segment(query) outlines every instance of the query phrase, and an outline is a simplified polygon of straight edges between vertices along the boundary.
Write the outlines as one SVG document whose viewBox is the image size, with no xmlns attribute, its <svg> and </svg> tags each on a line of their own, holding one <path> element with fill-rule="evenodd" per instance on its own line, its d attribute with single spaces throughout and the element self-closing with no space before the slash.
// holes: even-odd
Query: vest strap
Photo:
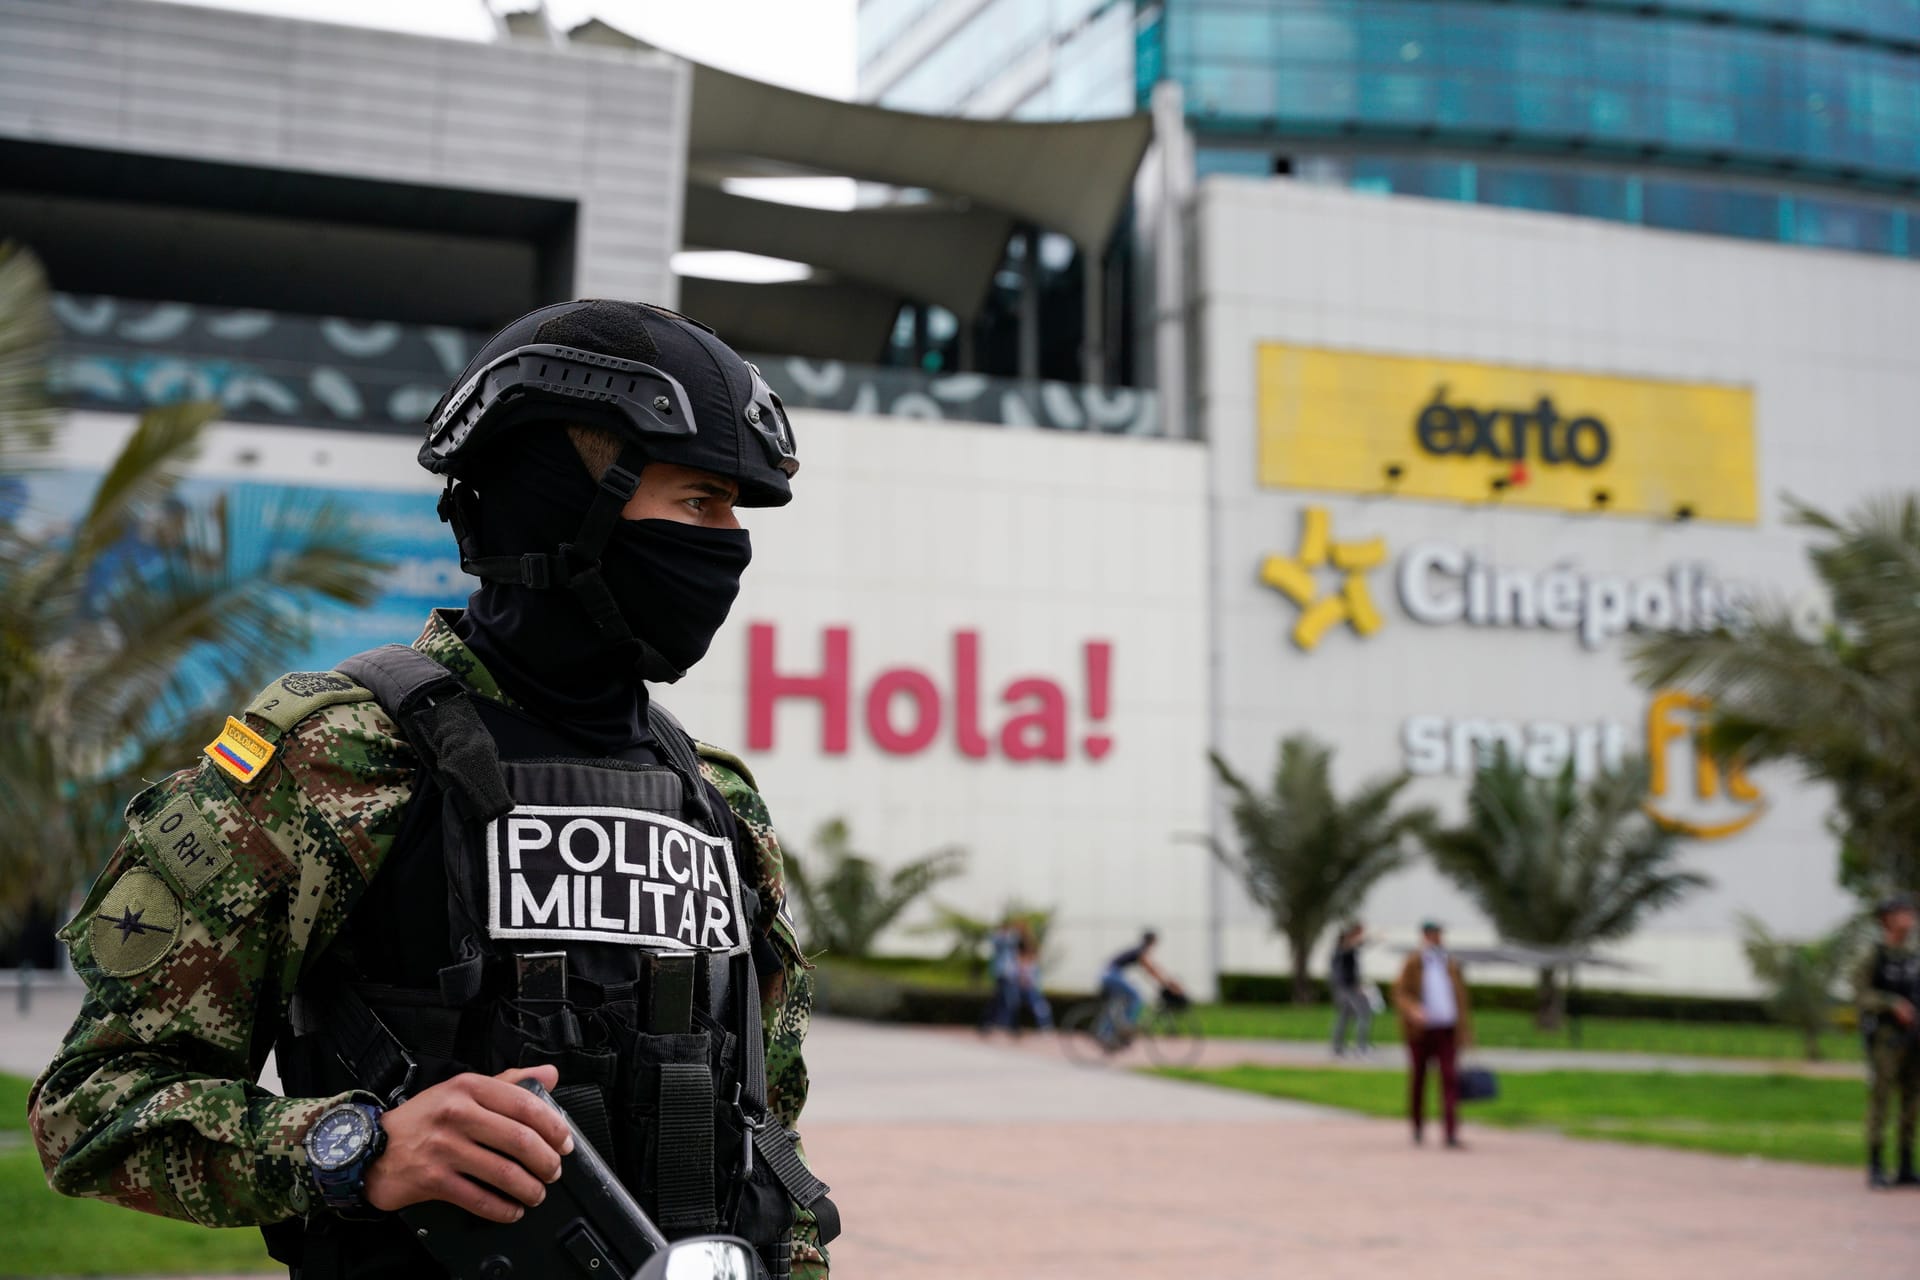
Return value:
<svg viewBox="0 0 1920 1280">
<path fill-rule="evenodd" d="M 304 1037 L 326 1027 L 326 1040 L 351 1078 L 392 1106 L 403 1100 L 418 1074 L 418 1061 L 354 988 L 336 963 L 325 963 L 312 981 L 302 983 L 290 1005 L 289 1020 L 296 1036 Z"/>
<path fill-rule="evenodd" d="M 690 789 L 689 801 L 697 806 L 707 826 L 717 829 L 708 789 L 703 783 L 694 741 L 677 719 L 655 698 L 649 698 L 647 712 L 649 729 L 657 744 L 667 756 L 672 768 L 686 780 Z"/>
<path fill-rule="evenodd" d="M 398 720 L 409 741 L 421 754 L 428 769 L 470 820 L 490 821 L 509 812 L 513 805 L 492 736 L 483 727 L 465 686 L 440 663 L 408 646 L 390 644 L 349 657 L 337 669 L 372 691 L 382 707 Z"/>
<path fill-rule="evenodd" d="M 751 1158 L 756 1154 L 794 1204 L 814 1214 L 821 1243 L 829 1243 L 841 1230 L 838 1209 L 827 1196 L 831 1188 L 809 1170 L 797 1152 L 795 1135 L 777 1122 L 766 1107 L 765 1049 L 758 984 L 750 951 L 736 958 L 737 970 L 733 975 L 743 1013 L 743 1042 L 742 1121 L 749 1131 L 747 1174 L 751 1172 Z"/>
<path fill-rule="evenodd" d="M 611 1160 L 616 1149 L 604 1091 L 598 1084 L 571 1084 L 561 1086 L 552 1091 L 553 1098 L 574 1121 L 595 1149 Z"/>
<path fill-rule="evenodd" d="M 656 1204 L 661 1228 L 670 1238 L 712 1232 L 718 1224 L 715 1202 L 714 1153 L 715 1088 L 711 1071 L 706 1063 L 661 1063 L 659 1069 L 656 1177 Z"/>
</svg>

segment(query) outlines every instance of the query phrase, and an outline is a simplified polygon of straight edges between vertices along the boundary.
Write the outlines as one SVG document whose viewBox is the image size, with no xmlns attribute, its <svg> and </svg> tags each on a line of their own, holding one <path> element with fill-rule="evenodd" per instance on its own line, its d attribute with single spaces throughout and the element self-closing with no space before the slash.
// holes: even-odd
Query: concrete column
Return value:
<svg viewBox="0 0 1920 1280">
<path fill-rule="evenodd" d="M 1106 384 L 1105 334 L 1106 300 L 1105 274 L 1103 255 L 1082 246 L 1080 252 L 1083 265 L 1083 299 L 1082 381 L 1089 385 L 1098 386 Z"/>
<path fill-rule="evenodd" d="M 1038 380 L 1040 373 L 1040 331 L 1039 230 L 1029 225 L 1020 233 L 1023 246 L 1022 283 L 1020 302 L 1017 375 L 1021 380 Z"/>
</svg>

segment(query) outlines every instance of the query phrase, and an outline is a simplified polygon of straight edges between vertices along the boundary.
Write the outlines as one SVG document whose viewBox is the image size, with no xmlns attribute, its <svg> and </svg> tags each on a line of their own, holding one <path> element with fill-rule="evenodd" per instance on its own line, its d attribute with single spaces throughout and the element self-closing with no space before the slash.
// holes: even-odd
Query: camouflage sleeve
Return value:
<svg viewBox="0 0 1920 1280">
<path fill-rule="evenodd" d="M 1877 946 L 1870 949 L 1857 965 L 1854 975 L 1855 1005 L 1861 1015 L 1889 1013 L 1893 1008 L 1894 994 L 1877 988 L 1874 981 L 1879 951 Z"/>
<path fill-rule="evenodd" d="M 803 1052 L 813 1004 L 813 969 L 799 948 L 786 903 L 783 854 L 765 804 L 740 760 L 705 744 L 699 744 L 703 770 L 725 798 L 747 840 L 752 843 L 759 875 L 756 887 L 770 922 L 770 941 L 783 963 L 779 971 L 762 976 L 762 1012 L 765 1035 L 769 1107 L 787 1129 L 796 1130 L 810 1084 Z M 801 1208 L 796 1221 L 792 1273 L 796 1280 L 826 1280 L 829 1262 L 812 1214 Z"/>
<path fill-rule="evenodd" d="M 50 1184 L 58 1191 L 217 1227 L 275 1222 L 306 1210 L 307 1184 L 302 1137 L 315 1116 L 338 1099 L 284 1099 L 254 1084 L 304 962 L 331 939 L 385 852 L 412 780 L 412 757 L 371 702 L 333 707 L 295 727 L 247 783 L 234 782 L 207 760 L 146 790 L 127 807 L 129 829 L 75 919 L 61 931 L 87 990 L 79 1016 L 29 1098 L 29 1120 Z"/>
</svg>

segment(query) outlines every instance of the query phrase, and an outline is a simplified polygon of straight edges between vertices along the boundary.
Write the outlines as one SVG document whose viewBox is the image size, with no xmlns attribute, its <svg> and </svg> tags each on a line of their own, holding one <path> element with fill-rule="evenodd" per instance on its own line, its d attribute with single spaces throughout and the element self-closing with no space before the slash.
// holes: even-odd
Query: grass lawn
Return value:
<svg viewBox="0 0 1920 1280">
<path fill-rule="evenodd" d="M 1499 1099 L 1464 1108 L 1465 1123 L 1552 1129 L 1571 1136 L 1851 1167 L 1862 1160 L 1863 1085 L 1857 1082 L 1782 1076 L 1729 1077 L 1654 1073 L 1565 1072 L 1502 1074 Z M 1406 1116 L 1406 1079 L 1401 1073 L 1242 1066 L 1215 1070 L 1163 1069 L 1158 1074 L 1387 1117 Z"/>
<path fill-rule="evenodd" d="M 1594 1017 L 1581 1019 L 1581 1050 L 1796 1060 L 1804 1057 L 1800 1033 L 1785 1026 Z M 1200 1010 L 1206 1034 L 1214 1037 L 1301 1040 L 1327 1040 L 1333 1025 L 1332 1008 L 1322 1005 L 1206 1005 Z M 1541 1032 L 1525 1012 L 1495 1009 L 1475 1012 L 1473 1019 L 1477 1044 L 1491 1048 L 1574 1048 L 1566 1031 Z M 1831 1061 L 1860 1061 L 1862 1056 L 1858 1036 L 1837 1031 L 1823 1037 L 1823 1051 Z M 1374 1040 L 1384 1045 L 1398 1040 L 1397 1023 L 1391 1010 L 1375 1017 Z"/>
<path fill-rule="evenodd" d="M 947 990 L 973 990 L 981 993 L 983 1000 L 992 991 L 983 973 L 975 974 L 966 965 L 948 959 L 899 956 L 874 956 L 852 960 L 837 956 L 827 956 L 816 963 L 831 976 L 834 972 L 877 976 L 906 985 Z"/>
<path fill-rule="evenodd" d="M 0 1238 L 0 1271 L 9 1276 L 198 1273 L 232 1273 L 279 1269 L 266 1254 L 258 1233 L 252 1229 L 215 1230 L 129 1211 L 112 1205 L 60 1196 L 47 1188 L 37 1155 L 25 1138 L 25 1110 L 29 1081 L 0 1073 Z"/>
</svg>

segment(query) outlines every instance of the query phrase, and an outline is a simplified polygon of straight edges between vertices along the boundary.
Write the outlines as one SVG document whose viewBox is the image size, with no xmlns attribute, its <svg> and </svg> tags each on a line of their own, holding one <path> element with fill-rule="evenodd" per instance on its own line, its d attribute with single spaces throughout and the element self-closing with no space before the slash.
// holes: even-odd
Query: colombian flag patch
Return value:
<svg viewBox="0 0 1920 1280">
<path fill-rule="evenodd" d="M 276 746 L 233 717 L 228 717 L 219 736 L 204 749 L 206 756 L 231 777 L 242 783 L 248 783 L 254 780 L 273 755 Z"/>
</svg>

